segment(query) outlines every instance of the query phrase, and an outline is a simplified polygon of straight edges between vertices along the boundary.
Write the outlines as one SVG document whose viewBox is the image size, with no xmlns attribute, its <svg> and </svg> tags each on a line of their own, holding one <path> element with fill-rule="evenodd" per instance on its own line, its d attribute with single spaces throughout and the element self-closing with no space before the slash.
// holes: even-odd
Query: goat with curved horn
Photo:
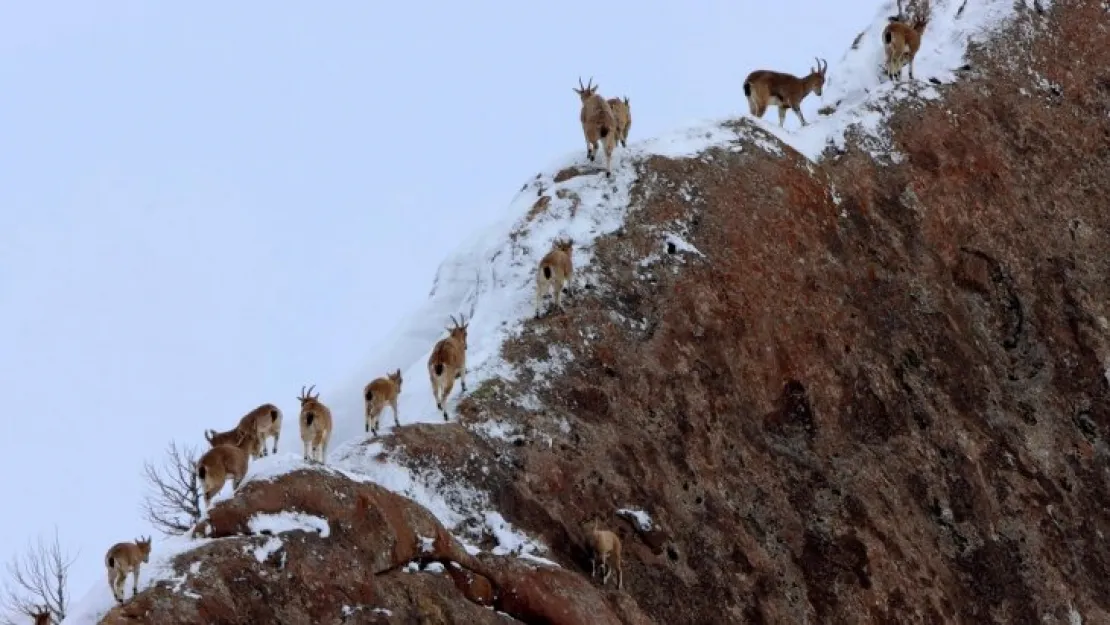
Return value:
<svg viewBox="0 0 1110 625">
<path fill-rule="evenodd" d="M 438 341 L 433 348 L 427 363 L 433 395 L 438 409 L 442 412 L 445 421 L 450 420 L 444 404 L 452 389 L 455 380 L 460 379 L 461 393 L 466 393 L 465 375 L 466 371 L 466 358 L 468 322 L 465 315 L 456 320 L 455 315 L 450 315 L 454 327 L 448 328 L 448 336 Z"/>
<path fill-rule="evenodd" d="M 787 110 L 793 110 L 803 126 L 807 125 L 800 106 L 805 97 L 812 92 L 821 97 L 826 75 L 827 63 L 823 68 L 820 60 L 815 58 L 818 64 L 806 77 L 798 77 L 787 73 L 768 70 L 757 70 L 750 73 L 743 83 L 743 90 L 753 116 L 760 118 L 764 115 L 768 106 L 774 105 L 778 107 L 780 127 L 784 126 Z"/>
<path fill-rule="evenodd" d="M 606 156 L 606 178 L 611 177 L 612 154 L 616 144 L 618 126 L 616 117 L 608 102 L 598 92 L 598 86 L 592 84 L 592 75 L 587 85 L 583 87 L 579 76 L 579 88 L 573 90 L 579 95 L 581 102 L 580 121 L 587 146 L 587 159 L 592 162 L 595 157 L 599 141 L 603 142 Z"/>
<path fill-rule="evenodd" d="M 333 420 L 331 410 L 319 400 L 319 393 L 311 394 L 316 385 L 312 384 L 306 392 L 302 386 L 302 394 L 298 399 L 301 404 L 300 416 L 299 420 L 301 437 L 304 448 L 304 460 L 309 462 L 316 461 L 322 463 L 326 462 L 327 449 L 333 427 Z"/>
</svg>

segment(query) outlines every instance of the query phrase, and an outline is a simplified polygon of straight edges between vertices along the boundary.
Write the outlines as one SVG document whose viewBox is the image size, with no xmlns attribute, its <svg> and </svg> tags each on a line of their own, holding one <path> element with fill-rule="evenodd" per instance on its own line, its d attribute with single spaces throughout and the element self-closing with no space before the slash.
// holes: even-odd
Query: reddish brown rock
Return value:
<svg viewBox="0 0 1110 625">
<path fill-rule="evenodd" d="M 158 583 L 110 612 L 100 621 L 105 624 L 143 623 L 176 624 L 268 623 L 297 624 L 381 623 L 504 624 L 508 615 L 523 623 L 544 623 L 633 625 L 651 622 L 627 602 L 612 603 L 577 573 L 553 568 L 536 568 L 505 557 L 472 558 L 430 512 L 410 500 L 372 484 L 353 481 L 340 475 L 302 469 L 270 481 L 246 483 L 232 498 L 214 505 L 205 533 L 216 540 L 176 558 L 173 564 L 180 581 Z M 259 561 L 255 553 L 270 537 L 251 535 L 250 519 L 258 513 L 299 512 L 328 520 L 328 535 L 299 530 L 278 534 L 282 546 Z M 427 571 L 408 572 L 406 564 L 425 566 Z M 429 572 L 433 562 L 442 572 Z"/>
<path fill-rule="evenodd" d="M 800 156 L 771 157 L 754 144 L 696 159 L 653 159 L 642 165 L 630 219 L 621 232 L 597 241 L 592 291 L 575 296 L 566 313 L 529 323 L 503 354 L 520 369 L 517 383 L 499 381 L 496 393 L 478 388 L 459 410 L 466 424 L 494 417 L 520 426 L 521 439 L 464 442 L 458 429 L 406 431 L 396 441 L 418 464 L 445 457 L 449 473 L 489 492 L 506 519 L 544 539 L 563 566 L 589 573 L 580 522 L 599 514 L 625 543 L 625 595 L 660 623 L 1068 623 L 1073 610 L 1087 623 L 1110 622 L 1110 558 L 1101 537 L 1109 534 L 1110 388 L 1110 46 L 1104 2 L 1062 0 L 1044 15 L 1027 10 L 1012 29 L 971 55 L 972 73 L 931 102 L 899 105 L 891 121 L 891 141 L 901 161 L 880 162 L 856 142 L 811 170 Z M 545 360 L 552 342 L 575 355 L 562 373 L 539 379 L 526 369 L 530 360 Z M 663 248 L 660 231 L 678 232 L 706 256 L 667 253 L 647 268 L 638 263 Z M 655 526 L 642 531 L 616 510 L 627 507 L 647 510 Z M 479 458 L 452 464 L 448 446 L 478 450 Z M 543 409 L 521 409 L 525 395 L 537 396 Z"/>
</svg>

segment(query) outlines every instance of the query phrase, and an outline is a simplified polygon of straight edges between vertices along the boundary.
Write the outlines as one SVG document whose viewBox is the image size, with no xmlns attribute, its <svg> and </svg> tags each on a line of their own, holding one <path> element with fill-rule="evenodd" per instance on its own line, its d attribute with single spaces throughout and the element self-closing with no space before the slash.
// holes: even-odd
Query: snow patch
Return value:
<svg viewBox="0 0 1110 625">
<path fill-rule="evenodd" d="M 256 513 L 248 520 L 248 527 L 253 534 L 275 535 L 281 533 L 298 530 L 316 533 L 325 538 L 330 535 L 330 527 L 327 520 L 321 517 L 295 512 L 284 511 L 276 514 L 264 513 Z"/>
<path fill-rule="evenodd" d="M 647 512 L 641 510 L 624 508 L 617 511 L 617 514 L 629 518 L 635 522 L 640 531 L 650 531 L 653 527 L 652 519 Z"/>
<path fill-rule="evenodd" d="M 283 543 L 279 537 L 271 536 L 264 543 L 253 550 L 254 556 L 259 563 L 263 563 L 267 561 L 271 555 L 277 552 L 283 548 Z"/>
<path fill-rule="evenodd" d="M 694 246 L 682 238 L 675 234 L 671 233 L 666 233 L 664 238 L 667 248 L 667 253 L 682 252 L 691 253 L 702 257 L 706 256 Z M 671 251 L 673 248 L 674 252 Z"/>
</svg>

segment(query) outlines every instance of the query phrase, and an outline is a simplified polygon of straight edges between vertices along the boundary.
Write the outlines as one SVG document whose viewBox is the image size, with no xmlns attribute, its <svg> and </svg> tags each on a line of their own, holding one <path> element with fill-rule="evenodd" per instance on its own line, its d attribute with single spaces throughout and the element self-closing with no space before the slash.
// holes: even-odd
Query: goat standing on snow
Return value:
<svg viewBox="0 0 1110 625">
<path fill-rule="evenodd" d="M 554 292 L 555 303 L 558 308 L 562 309 L 561 299 L 563 287 L 569 279 L 573 270 L 571 255 L 572 251 L 573 239 L 557 240 L 553 243 L 552 248 L 543 258 L 538 266 L 535 294 L 535 319 L 540 317 L 540 305 L 543 297 L 550 290 Z"/>
<path fill-rule="evenodd" d="M 210 429 L 205 431 L 205 437 L 212 447 L 222 444 L 235 445 L 242 431 L 253 430 L 257 433 L 259 444 L 256 450 L 252 450 L 252 456 L 258 458 L 267 455 L 266 439 L 273 435 L 273 453 L 276 453 L 279 439 L 282 421 L 282 412 L 276 405 L 268 403 L 259 406 L 246 414 L 232 430 L 220 432 Z"/>
<path fill-rule="evenodd" d="M 615 116 L 617 128 L 616 131 L 617 134 L 616 139 L 620 142 L 622 147 L 627 147 L 627 139 L 631 124 L 631 118 L 629 97 L 625 96 L 623 99 L 619 98 L 612 98 L 607 101 Z"/>
<path fill-rule="evenodd" d="M 433 395 L 436 400 L 437 409 L 441 410 L 445 421 L 449 420 L 448 413 L 444 405 L 452 389 L 455 379 L 459 379 L 461 384 L 461 394 L 466 392 L 465 376 L 466 372 L 466 358 L 468 322 L 464 319 L 456 320 L 452 314 L 451 319 L 453 327 L 447 328 L 449 335 L 436 343 L 427 362 Z"/>
<path fill-rule="evenodd" d="M 257 457 L 256 452 L 260 444 L 257 434 L 253 429 L 240 432 L 235 444 L 219 444 L 208 450 L 197 462 L 197 476 L 202 484 L 206 509 L 210 508 L 212 498 L 222 489 L 228 478 L 233 479 L 233 492 L 238 488 L 246 474 L 250 457 Z"/>
<path fill-rule="evenodd" d="M 304 461 L 314 461 L 318 455 L 320 463 L 325 463 L 328 445 L 333 427 L 333 421 L 330 409 L 319 401 L 319 392 L 313 397 L 312 392 L 316 385 L 312 385 L 306 392 L 303 386 L 301 395 L 297 398 L 301 405 L 300 417 L 299 421 L 301 438 L 304 446 Z"/>
<path fill-rule="evenodd" d="M 793 110 L 801 121 L 802 127 L 807 125 L 800 107 L 802 101 L 811 92 L 821 97 L 827 69 L 827 61 L 822 67 L 822 59 L 815 59 L 817 64 L 804 79 L 790 74 L 767 70 L 756 70 L 749 74 L 743 84 L 743 90 L 749 104 L 751 115 L 761 119 L 769 105 L 778 105 L 780 127 L 783 127 L 787 110 Z"/>
<path fill-rule="evenodd" d="M 395 427 L 399 426 L 397 403 L 403 380 L 400 370 L 398 369 L 386 376 L 377 378 L 366 385 L 364 393 L 366 416 L 366 432 L 371 432 L 377 437 L 381 413 L 387 404 L 391 407 L 395 423 Z"/>
<path fill-rule="evenodd" d="M 581 100 L 580 120 L 587 144 L 587 158 L 592 162 L 595 156 L 599 139 L 604 142 L 606 157 L 606 177 L 611 177 L 611 165 L 612 155 L 616 142 L 617 121 L 613 111 L 606 100 L 597 93 L 598 85 L 592 85 L 592 76 L 585 87 L 578 78 L 579 87 L 573 89 L 579 96 Z"/>
<path fill-rule="evenodd" d="M 132 598 L 137 594 L 141 564 L 149 562 L 149 557 L 151 549 L 151 539 L 148 537 L 134 542 L 124 542 L 113 545 L 108 551 L 105 557 L 105 563 L 108 573 L 108 580 L 114 597 L 118 603 L 122 604 L 124 597 L 124 587 L 127 575 L 133 573 L 134 578 Z"/>
<path fill-rule="evenodd" d="M 891 22 L 885 27 L 882 35 L 884 44 L 886 76 L 892 81 L 901 79 L 902 68 L 908 63 L 909 67 L 909 79 L 914 80 L 913 69 L 914 58 L 921 45 L 921 38 L 929 20 L 929 7 L 928 0 L 924 0 L 918 9 L 912 22 L 902 21 L 901 9 L 897 18 L 892 18 Z"/>
</svg>

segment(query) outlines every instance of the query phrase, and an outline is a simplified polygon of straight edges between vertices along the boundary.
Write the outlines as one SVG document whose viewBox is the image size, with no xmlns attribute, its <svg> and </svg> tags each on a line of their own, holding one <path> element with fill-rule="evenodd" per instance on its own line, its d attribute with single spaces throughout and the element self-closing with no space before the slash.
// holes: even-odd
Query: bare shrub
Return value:
<svg viewBox="0 0 1110 625">
<path fill-rule="evenodd" d="M 61 548 L 55 527 L 53 541 L 47 542 L 41 537 L 33 544 L 29 544 L 24 553 L 15 555 L 7 564 L 6 570 L 7 576 L 0 600 L 5 616 L 2 622 L 7 625 L 25 624 L 27 617 L 33 617 L 43 611 L 49 612 L 55 624 L 65 618 L 70 599 L 68 591 L 68 573 L 77 556 L 71 556 Z"/>
<path fill-rule="evenodd" d="M 197 453 L 194 447 L 181 448 L 171 441 L 161 467 L 144 461 L 144 477 L 150 489 L 144 497 L 142 508 L 144 518 L 166 536 L 184 534 L 195 526 L 201 517 L 200 501 L 201 491 L 195 478 Z"/>
</svg>

